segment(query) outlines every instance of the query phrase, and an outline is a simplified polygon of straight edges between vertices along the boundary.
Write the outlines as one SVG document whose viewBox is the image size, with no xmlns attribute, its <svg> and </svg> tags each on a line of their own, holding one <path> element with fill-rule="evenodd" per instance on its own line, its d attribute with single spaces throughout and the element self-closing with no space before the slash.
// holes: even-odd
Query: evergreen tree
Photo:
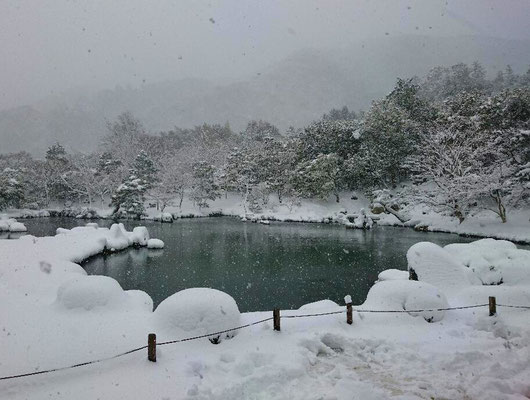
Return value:
<svg viewBox="0 0 530 400">
<path fill-rule="evenodd" d="M 322 154 L 311 160 L 299 164 L 292 177 L 293 186 L 302 196 L 309 197 L 317 197 L 325 200 L 332 193 L 335 197 L 337 202 L 339 202 L 340 176 L 339 161 L 339 156 L 335 154 Z"/>
<path fill-rule="evenodd" d="M 157 170 L 154 165 L 153 161 L 149 158 L 146 152 L 142 150 L 137 156 L 134 161 L 133 166 L 128 177 L 126 177 L 118 187 L 113 195 L 111 204 L 114 206 L 114 214 L 121 213 L 138 218 L 144 213 L 145 196 L 148 190 L 151 189 L 156 181 L 156 174 Z"/>
<path fill-rule="evenodd" d="M 25 198 L 25 195 L 23 183 L 20 171 L 10 168 L 6 168 L 0 172 L 0 210 L 10 207 L 16 208 L 20 208 Z"/>
<path fill-rule="evenodd" d="M 216 170 L 214 166 L 204 161 L 194 163 L 192 171 L 193 181 L 190 197 L 200 208 L 204 208 L 208 207 L 207 200 L 214 200 L 220 197 L 219 188 L 215 180 L 215 174 Z"/>
</svg>

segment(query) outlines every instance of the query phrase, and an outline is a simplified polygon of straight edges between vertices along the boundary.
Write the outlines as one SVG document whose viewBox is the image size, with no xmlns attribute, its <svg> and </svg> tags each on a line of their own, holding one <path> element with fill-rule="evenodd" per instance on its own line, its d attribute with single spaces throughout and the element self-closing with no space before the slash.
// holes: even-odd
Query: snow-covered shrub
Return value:
<svg viewBox="0 0 530 400">
<path fill-rule="evenodd" d="M 153 218 L 156 221 L 168 223 L 172 223 L 174 220 L 173 216 L 171 213 L 167 212 L 163 212 Z"/>
<path fill-rule="evenodd" d="M 25 232 L 28 230 L 27 229 L 24 224 L 16 221 L 16 220 L 12 218 L 8 218 L 4 217 L 0 219 L 0 232 L 2 231 L 15 232 Z"/>
<path fill-rule="evenodd" d="M 97 307 L 118 307 L 124 305 L 127 300 L 127 296 L 117 281 L 109 277 L 101 276 L 84 276 L 64 282 L 58 289 L 56 303 L 67 309 L 80 309 L 91 310 Z"/>
<path fill-rule="evenodd" d="M 10 232 L 26 232 L 27 230 L 26 226 L 23 223 L 19 222 L 13 222 L 9 227 Z"/>
<path fill-rule="evenodd" d="M 406 280 L 391 280 L 376 283 L 370 290 L 366 300 L 360 308 L 362 309 L 385 310 L 427 310 L 447 308 L 448 304 L 445 295 L 437 288 L 429 283 Z M 416 316 L 420 315 L 428 322 L 437 322 L 444 318 L 445 311 L 423 311 L 421 312 L 410 312 L 410 315 Z"/>
<path fill-rule="evenodd" d="M 373 221 L 370 217 L 366 215 L 366 212 L 364 208 L 361 208 L 360 211 L 359 215 L 354 219 L 353 223 L 356 228 L 361 229 L 371 229 L 373 225 Z"/>
<path fill-rule="evenodd" d="M 482 239 L 466 244 L 451 244 L 444 247 L 444 249 L 465 266 L 469 267 L 478 277 L 484 285 L 492 285 L 503 284 L 514 285 L 530 283 L 530 251 L 519 249 L 511 242 L 503 240 L 487 239 Z"/>
<path fill-rule="evenodd" d="M 159 329 L 169 338 L 175 338 L 199 335 L 226 330 L 240 325 L 240 313 L 235 301 L 230 295 L 214 289 L 204 288 L 191 288 L 176 293 L 164 300 L 154 311 L 154 317 Z M 233 337 L 237 331 L 209 337 L 210 341 L 216 343 L 223 339 Z"/>
<path fill-rule="evenodd" d="M 419 242 L 412 246 L 407 252 L 408 268 L 411 276 L 416 276 L 419 281 L 430 283 L 448 294 L 455 293 L 471 285 L 481 284 L 480 280 L 467 268 L 457 260 L 448 252 L 436 244 L 429 242 Z"/>
</svg>

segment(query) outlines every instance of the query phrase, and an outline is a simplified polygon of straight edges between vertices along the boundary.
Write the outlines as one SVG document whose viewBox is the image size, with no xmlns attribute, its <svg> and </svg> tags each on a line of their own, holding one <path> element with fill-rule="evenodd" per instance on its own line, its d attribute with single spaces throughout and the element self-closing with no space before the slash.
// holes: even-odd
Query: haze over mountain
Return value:
<svg viewBox="0 0 530 400">
<path fill-rule="evenodd" d="M 47 98 L 34 104 L 0 111 L 0 132 L 1 152 L 27 151 L 41 155 L 50 144 L 59 141 L 72 150 L 87 151 L 94 149 L 99 139 L 105 132 L 105 121 L 114 119 L 122 111 L 129 111 L 143 122 L 148 130 L 154 133 L 178 126 L 184 128 L 204 123 L 229 123 L 235 131 L 240 131 L 251 119 L 264 119 L 284 130 L 289 126 L 302 127 L 333 107 L 347 106 L 352 110 L 365 109 L 371 101 L 384 95 L 391 89 L 397 77 L 408 77 L 425 74 L 434 66 L 479 61 L 492 73 L 510 64 L 516 72 L 525 71 L 530 64 L 530 41 L 479 36 L 437 37 L 417 35 L 388 36 L 384 38 L 360 41 L 353 45 L 324 49 L 311 49 L 299 50 L 283 60 L 255 71 L 253 75 L 232 83 L 221 84 L 204 79 L 191 78 L 150 83 L 135 87 L 117 87 L 107 90 L 76 89 L 64 94 Z"/>
</svg>

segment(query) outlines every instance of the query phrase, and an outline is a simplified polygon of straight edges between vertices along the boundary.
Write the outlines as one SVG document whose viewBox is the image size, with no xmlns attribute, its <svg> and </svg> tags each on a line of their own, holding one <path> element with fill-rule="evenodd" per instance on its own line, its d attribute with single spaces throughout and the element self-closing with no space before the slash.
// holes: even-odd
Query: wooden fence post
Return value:
<svg viewBox="0 0 530 400">
<path fill-rule="evenodd" d="M 274 330 L 276 331 L 280 331 L 280 310 L 278 309 L 274 309 L 273 312 L 273 322 Z"/>
<path fill-rule="evenodd" d="M 495 316 L 496 314 L 496 299 L 494 296 L 490 296 L 489 299 L 489 316 Z"/>
<path fill-rule="evenodd" d="M 350 295 L 346 295 L 344 298 L 345 303 L 347 308 L 347 324 L 351 325 L 353 321 L 352 306 L 352 299 Z"/>
<path fill-rule="evenodd" d="M 151 332 L 148 336 L 148 360 L 152 362 L 156 362 L 156 334 L 152 333 Z"/>
<path fill-rule="evenodd" d="M 353 321 L 352 307 L 352 303 L 351 302 L 346 304 L 347 310 L 347 324 L 351 325 Z"/>
</svg>

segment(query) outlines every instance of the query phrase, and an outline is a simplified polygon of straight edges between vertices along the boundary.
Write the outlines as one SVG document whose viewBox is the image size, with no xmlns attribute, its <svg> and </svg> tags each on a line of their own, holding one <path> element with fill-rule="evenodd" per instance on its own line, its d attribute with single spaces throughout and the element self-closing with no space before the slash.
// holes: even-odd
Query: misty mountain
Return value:
<svg viewBox="0 0 530 400">
<path fill-rule="evenodd" d="M 123 87 L 96 92 L 76 91 L 46 99 L 36 104 L 0 111 L 0 152 L 28 151 L 39 155 L 52 143 L 59 141 L 72 150 L 85 151 L 93 150 L 104 133 L 106 121 L 111 121 L 120 113 L 127 110 L 144 122 L 147 129 L 154 133 L 178 126 L 185 128 L 204 123 L 229 123 L 235 131 L 242 130 L 250 119 L 263 119 L 271 122 L 283 130 L 290 126 L 301 127 L 319 117 L 333 107 L 348 106 L 352 111 L 369 107 L 371 101 L 385 95 L 393 86 L 397 77 L 407 77 L 424 74 L 434 66 L 479 61 L 492 73 L 510 64 L 518 74 L 530 66 L 530 41 L 522 41 L 471 36 L 448 38 L 421 36 L 388 36 L 384 39 L 352 43 L 352 38 L 340 37 L 335 49 L 309 49 L 298 52 L 283 60 L 273 64 L 238 82 L 226 84 L 213 83 L 200 79 L 188 79 L 147 84 L 137 88 Z"/>
</svg>

